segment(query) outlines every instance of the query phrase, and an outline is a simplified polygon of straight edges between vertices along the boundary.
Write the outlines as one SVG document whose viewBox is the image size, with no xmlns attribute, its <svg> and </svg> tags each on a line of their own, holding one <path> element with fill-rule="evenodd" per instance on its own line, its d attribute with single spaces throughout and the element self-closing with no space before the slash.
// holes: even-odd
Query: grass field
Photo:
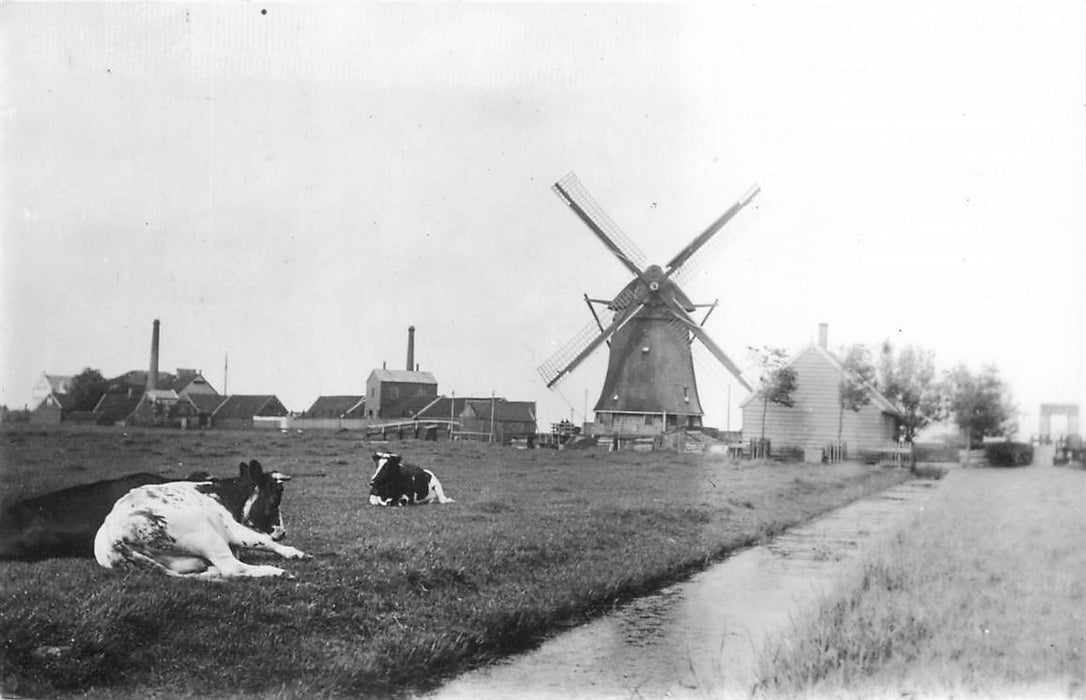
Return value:
<svg viewBox="0 0 1086 700">
<path fill-rule="evenodd" d="M 954 469 L 934 502 L 915 523 L 868 557 L 857 577 L 826 598 L 788 634 L 766 648 L 760 663 L 762 688 L 769 697 L 978 697 L 1015 698 L 1086 697 L 1086 471 L 1040 466 L 1014 469 Z"/>
<path fill-rule="evenodd" d="M 171 579 L 143 571 L 109 572 L 90 560 L 53 560 L 37 563 L 5 563 L 0 570 L 0 629 L 4 691 L 29 695 L 80 694 L 119 696 L 383 696 L 430 687 L 447 675 L 535 643 L 542 634 L 582 621 L 613 604 L 687 575 L 726 554 L 819 513 L 906 479 L 908 473 L 876 467 L 736 464 L 715 456 L 510 449 L 470 443 L 403 443 L 384 446 L 437 473 L 455 504 L 389 510 L 365 505 L 374 447 L 345 432 L 167 432 L 102 429 L 69 430 L 20 428 L 0 432 L 3 493 L 27 495 L 139 470 L 181 477 L 197 469 L 234 476 L 239 461 L 257 458 L 267 467 L 293 475 L 283 503 L 289 543 L 315 556 L 310 562 L 281 562 L 296 579 L 211 583 Z M 266 558 L 256 553 L 244 555 L 248 562 Z"/>
</svg>

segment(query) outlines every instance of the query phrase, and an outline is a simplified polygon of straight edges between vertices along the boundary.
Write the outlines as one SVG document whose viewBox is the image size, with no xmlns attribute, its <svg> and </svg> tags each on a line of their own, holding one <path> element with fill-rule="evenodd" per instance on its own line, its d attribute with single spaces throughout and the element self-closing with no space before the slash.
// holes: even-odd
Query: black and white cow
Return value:
<svg viewBox="0 0 1086 700">
<path fill-rule="evenodd" d="M 198 482 L 174 482 L 136 488 L 120 499 L 105 519 L 95 538 L 94 551 L 98 563 L 107 569 L 134 563 L 148 566 L 170 575 L 209 579 L 249 577 L 280 576 L 287 572 L 276 566 L 246 564 L 237 559 L 231 548 L 264 549 L 289 559 L 310 558 L 300 550 L 277 543 L 285 537 L 280 508 L 284 482 L 290 478 L 276 472 L 265 473 L 258 461 L 239 465 L 239 477 Z"/>
<path fill-rule="evenodd" d="M 371 490 L 369 498 L 370 505 L 389 506 L 432 503 L 444 504 L 453 502 L 453 499 L 447 498 L 437 477 L 429 470 L 403 462 L 400 455 L 382 452 L 378 452 L 373 455 L 376 468 L 370 482 Z"/>
<path fill-rule="evenodd" d="M 95 534 L 116 502 L 133 488 L 149 484 L 167 483 L 167 478 L 152 473 L 138 473 L 117 478 L 82 484 L 5 505 L 0 513 L 0 560 L 14 560 L 35 561 L 57 557 L 93 557 Z"/>
</svg>

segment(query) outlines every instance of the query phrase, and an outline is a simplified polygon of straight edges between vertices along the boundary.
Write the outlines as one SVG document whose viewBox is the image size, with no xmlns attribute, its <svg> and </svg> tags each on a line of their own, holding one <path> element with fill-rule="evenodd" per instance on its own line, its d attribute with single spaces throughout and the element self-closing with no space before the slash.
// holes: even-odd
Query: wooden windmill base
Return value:
<svg viewBox="0 0 1086 700">
<path fill-rule="evenodd" d="M 693 414 L 603 411 L 597 411 L 592 431 L 593 435 L 605 437 L 650 437 L 681 429 L 697 429 L 703 426 L 701 415 Z"/>
</svg>

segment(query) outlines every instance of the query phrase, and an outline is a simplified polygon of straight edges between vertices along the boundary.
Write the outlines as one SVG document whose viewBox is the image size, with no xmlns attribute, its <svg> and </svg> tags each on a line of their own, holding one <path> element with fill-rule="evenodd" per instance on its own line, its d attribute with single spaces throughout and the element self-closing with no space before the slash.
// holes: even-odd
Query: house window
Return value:
<svg viewBox="0 0 1086 700">
<path fill-rule="evenodd" d="M 683 399 L 685 402 L 689 402 L 689 392 L 688 387 L 684 387 L 683 390 Z"/>
<path fill-rule="evenodd" d="M 646 426 L 650 426 L 654 424 L 654 420 L 655 416 L 651 414 L 646 414 L 644 417 L 644 423 Z"/>
</svg>

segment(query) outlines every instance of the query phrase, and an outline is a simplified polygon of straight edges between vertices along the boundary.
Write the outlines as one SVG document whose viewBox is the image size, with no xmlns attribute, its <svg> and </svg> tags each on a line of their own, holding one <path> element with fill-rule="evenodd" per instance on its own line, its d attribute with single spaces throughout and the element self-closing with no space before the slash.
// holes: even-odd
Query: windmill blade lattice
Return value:
<svg viewBox="0 0 1086 700">
<path fill-rule="evenodd" d="M 671 275 L 671 279 L 681 286 L 685 286 L 698 276 L 708 262 L 716 258 L 727 248 L 740 239 L 765 209 L 765 200 L 759 189 L 756 197 L 745 206 L 715 235 L 692 255 L 679 265 L 678 269 Z"/>
<path fill-rule="evenodd" d="M 647 268 L 647 257 L 626 235 L 591 196 L 575 174 L 571 172 L 557 182 L 555 191 L 565 201 L 567 197 L 587 215 L 611 241 L 614 245 L 608 245 L 615 254 L 629 263 L 638 271 Z"/>
<path fill-rule="evenodd" d="M 607 327 L 613 322 L 614 313 L 607 309 L 598 309 L 599 323 L 593 322 L 585 326 L 579 331 L 563 346 L 541 365 L 536 369 L 547 385 L 551 385 L 578 355 L 601 334 L 599 325 Z"/>
</svg>

